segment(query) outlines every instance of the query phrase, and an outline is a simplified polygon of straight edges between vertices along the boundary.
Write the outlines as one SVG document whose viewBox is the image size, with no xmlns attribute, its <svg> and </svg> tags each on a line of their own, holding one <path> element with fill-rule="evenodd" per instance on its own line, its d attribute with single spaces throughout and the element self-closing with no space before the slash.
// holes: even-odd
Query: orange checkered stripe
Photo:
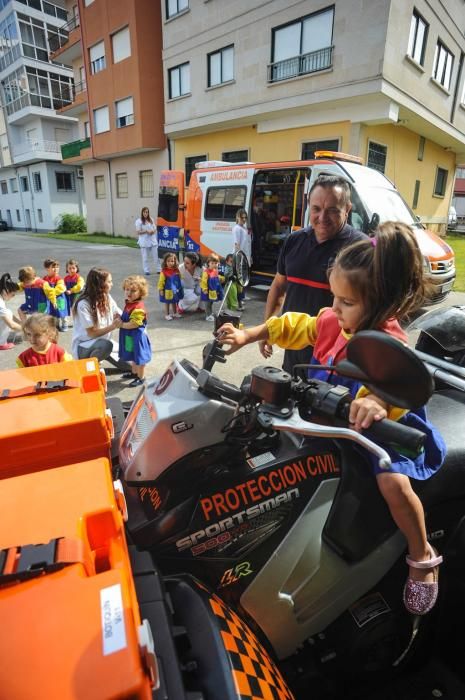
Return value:
<svg viewBox="0 0 465 700">
<path fill-rule="evenodd" d="M 211 608 L 218 620 L 224 645 L 229 654 L 232 666 L 232 673 L 239 700 L 294 700 L 294 696 L 287 687 L 281 674 L 267 653 L 254 634 L 242 620 L 216 596 L 210 596 L 209 600 Z"/>
</svg>

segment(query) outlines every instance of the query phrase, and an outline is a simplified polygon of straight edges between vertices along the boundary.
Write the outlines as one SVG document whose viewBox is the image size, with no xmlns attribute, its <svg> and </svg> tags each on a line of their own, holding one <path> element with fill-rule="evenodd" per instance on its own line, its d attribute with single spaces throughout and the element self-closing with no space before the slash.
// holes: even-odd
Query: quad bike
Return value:
<svg viewBox="0 0 465 700">
<path fill-rule="evenodd" d="M 428 481 L 413 483 L 425 507 L 429 539 L 445 558 L 440 573 L 440 597 L 434 610 L 422 619 L 410 616 L 402 605 L 402 589 L 406 575 L 405 540 L 395 526 L 373 478 L 365 455 L 371 451 L 387 469 L 390 457 L 374 440 L 414 454 L 422 449 L 423 434 L 385 419 L 362 435 L 346 427 L 350 397 L 346 387 L 315 380 L 294 379 L 276 367 L 256 367 L 237 388 L 211 373 L 215 362 L 226 360 L 216 339 L 206 351 L 202 370 L 187 360 L 174 360 L 160 379 L 148 383 L 133 404 L 121 432 L 118 469 L 124 485 L 128 511 L 127 529 L 131 541 L 160 569 L 177 614 L 177 621 L 198 642 L 185 648 L 185 663 L 192 664 L 193 676 L 207 663 L 198 648 L 212 648 L 210 629 L 201 619 L 192 592 L 200 587 L 215 596 L 216 604 L 234 611 L 235 623 L 227 629 L 236 656 L 247 655 L 247 643 L 238 646 L 231 631 L 245 622 L 281 671 L 287 690 L 268 695 L 254 691 L 245 664 L 234 678 L 249 688 L 241 697 L 294 697 L 314 700 L 446 697 L 465 698 L 462 644 L 457 644 L 465 622 L 465 585 L 463 580 L 465 545 L 465 451 L 461 434 L 465 421 L 465 403 L 463 391 L 453 365 L 441 368 L 441 390 L 433 391 L 437 365 L 425 366 L 415 353 L 384 334 L 371 331 L 359 333 L 348 345 L 347 358 L 333 368 L 337 376 L 357 378 L 390 403 L 412 409 L 428 403 L 430 418 L 444 435 L 449 451 L 443 468 Z M 247 660 L 257 687 L 266 674 L 254 667 L 253 656 Z M 206 697 L 230 698 L 224 689 L 218 693 L 212 686 Z"/>
</svg>

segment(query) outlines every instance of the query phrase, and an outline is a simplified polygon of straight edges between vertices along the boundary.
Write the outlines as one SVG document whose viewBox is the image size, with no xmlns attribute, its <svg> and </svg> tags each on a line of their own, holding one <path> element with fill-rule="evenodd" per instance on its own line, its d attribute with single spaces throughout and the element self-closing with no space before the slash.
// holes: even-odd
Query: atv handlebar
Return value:
<svg viewBox="0 0 465 700">
<path fill-rule="evenodd" d="M 258 386 L 263 393 L 256 393 L 257 384 L 254 373 L 260 374 L 261 367 L 252 373 L 252 382 L 245 380 L 240 388 L 222 380 L 205 369 L 201 369 L 196 379 L 200 390 L 209 397 L 221 400 L 226 399 L 238 403 L 249 399 L 261 400 L 259 412 L 261 426 L 265 428 L 295 432 L 316 437 L 343 438 L 357 442 L 376 455 L 382 468 L 388 468 L 390 461 L 388 454 L 376 443 L 381 442 L 410 457 L 418 456 L 422 451 L 426 436 L 421 431 L 387 419 L 373 423 L 370 428 L 359 433 L 347 427 L 350 405 L 352 398 L 347 387 L 333 385 L 323 381 L 311 379 L 306 382 L 290 380 L 286 399 L 286 386 L 279 386 L 280 401 L 273 401 L 275 393 L 271 391 L 272 401 L 265 395 L 267 388 L 259 375 Z M 299 418 L 298 409 L 310 410 L 311 414 L 332 419 L 333 426 L 321 425 Z M 275 368 L 268 368 L 281 375 L 278 380 L 290 376 Z"/>
</svg>

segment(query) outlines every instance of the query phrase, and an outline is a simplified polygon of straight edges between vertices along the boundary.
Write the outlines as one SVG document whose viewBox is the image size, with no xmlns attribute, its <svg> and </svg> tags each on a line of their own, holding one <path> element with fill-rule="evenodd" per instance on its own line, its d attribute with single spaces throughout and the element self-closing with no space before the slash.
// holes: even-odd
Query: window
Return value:
<svg viewBox="0 0 465 700">
<path fill-rule="evenodd" d="M 29 184 L 27 176 L 20 176 L 19 180 L 20 180 L 21 191 L 24 192 L 30 191 L 29 190 Z"/>
<path fill-rule="evenodd" d="M 222 153 L 222 160 L 231 163 L 244 162 L 248 161 L 248 149 L 244 150 L 232 151 Z"/>
<path fill-rule="evenodd" d="M 193 156 L 185 158 L 185 168 L 186 184 L 189 184 L 190 178 L 192 173 L 195 168 L 195 164 L 198 162 L 205 161 L 208 159 L 206 154 L 203 155 Z"/>
<path fill-rule="evenodd" d="M 84 135 L 87 140 L 88 137 L 89 139 L 91 135 L 90 132 L 90 126 L 89 121 L 84 121 Z"/>
<path fill-rule="evenodd" d="M 125 173 L 116 173 L 116 198 L 128 198 L 128 179 L 126 171 Z"/>
<path fill-rule="evenodd" d="M 387 148 L 386 146 L 373 142 L 369 142 L 368 151 L 367 166 L 377 170 L 382 173 L 384 173 L 386 164 Z"/>
<path fill-rule="evenodd" d="M 438 82 L 447 90 L 449 90 L 454 58 L 452 53 L 444 46 L 440 40 L 438 40 L 435 52 L 432 77 Z"/>
<path fill-rule="evenodd" d="M 46 34 L 43 22 L 34 18 L 29 17 L 21 13 L 17 13 L 21 38 L 23 52 L 26 57 L 42 61 L 48 62 L 48 48 L 46 40 Z"/>
<path fill-rule="evenodd" d="M 188 62 L 172 68 L 168 70 L 169 80 L 169 98 L 173 99 L 190 93 L 190 65 Z"/>
<path fill-rule="evenodd" d="M 246 196 L 246 187 L 230 186 L 232 187 L 217 187 L 209 188 L 207 192 L 207 196 L 205 212 L 205 218 L 212 220 L 220 220 L 235 221 L 236 213 L 238 208 L 244 208 Z"/>
<path fill-rule="evenodd" d="M 410 31 L 407 52 L 409 56 L 419 64 L 423 66 L 429 25 L 426 23 L 416 10 L 414 10 L 411 21 Z"/>
<path fill-rule="evenodd" d="M 10 189 L 12 193 L 14 193 L 18 192 L 18 186 L 16 178 L 10 178 Z"/>
<path fill-rule="evenodd" d="M 434 188 L 434 196 L 444 197 L 445 196 L 448 173 L 447 170 L 439 167 L 437 167 L 435 183 Z"/>
<path fill-rule="evenodd" d="M 140 197 L 154 197 L 153 170 L 143 170 L 139 172 Z"/>
<path fill-rule="evenodd" d="M 334 9 L 330 8 L 302 18 L 296 21 L 274 29 L 272 33 L 272 62 L 269 67 L 268 82 L 274 82 L 322 70 L 328 68 L 332 65 L 332 41 Z"/>
<path fill-rule="evenodd" d="M 105 60 L 105 50 L 104 41 L 101 41 L 97 44 L 89 48 L 89 57 L 91 68 L 91 73 L 95 74 L 105 69 L 106 65 Z"/>
<path fill-rule="evenodd" d="M 229 46 L 218 51 L 208 54 L 208 86 L 210 87 L 234 80 L 234 46 Z"/>
<path fill-rule="evenodd" d="M 339 139 L 328 139 L 319 141 L 307 142 L 302 144 L 302 154 L 301 156 L 302 160 L 311 160 L 315 158 L 315 151 L 321 150 L 338 151 L 339 149 Z"/>
<path fill-rule="evenodd" d="M 16 213 L 16 217 L 18 222 L 20 222 L 21 221 L 20 212 L 17 208 Z"/>
<path fill-rule="evenodd" d="M 0 185 L 1 193 L 4 194 L 8 194 L 8 190 L 7 181 L 5 180 L 1 181 L 0 180 Z"/>
<path fill-rule="evenodd" d="M 75 191 L 75 181 L 73 172 L 63 171 L 55 171 L 56 183 L 57 191 L 62 192 Z"/>
<path fill-rule="evenodd" d="M 94 122 L 94 133 L 96 134 L 104 132 L 109 131 L 110 127 L 109 120 L 109 112 L 108 105 L 100 108 L 93 110 Z"/>
<path fill-rule="evenodd" d="M 38 221 L 39 223 L 43 223 L 43 213 L 41 208 L 37 209 Z"/>
<path fill-rule="evenodd" d="M 166 14 L 167 18 L 173 17 L 183 11 L 188 9 L 189 5 L 189 0 L 166 0 Z"/>
<path fill-rule="evenodd" d="M 418 151 L 417 158 L 419 161 L 423 161 L 424 156 L 425 140 L 426 142 L 425 137 L 421 136 L 420 135 L 419 142 L 419 146 Z"/>
<path fill-rule="evenodd" d="M 111 36 L 113 57 L 113 62 L 117 63 L 125 59 L 131 55 L 131 51 L 129 27 L 124 28 Z"/>
<path fill-rule="evenodd" d="M 93 3 L 95 1 L 93 0 L 84 0 L 84 4 L 86 7 Z"/>
<path fill-rule="evenodd" d="M 420 190 L 420 182 L 421 181 L 417 180 L 415 182 L 413 198 L 412 207 L 412 209 L 416 209 L 418 205 L 419 194 Z"/>
<path fill-rule="evenodd" d="M 119 128 L 134 124 L 134 119 L 133 98 L 129 97 L 122 100 L 115 102 L 116 120 L 116 127 Z"/>
<path fill-rule="evenodd" d="M 95 199 L 106 199 L 105 180 L 103 175 L 99 175 L 94 177 L 95 191 Z"/>
<path fill-rule="evenodd" d="M 42 190 L 41 177 L 41 173 L 39 172 L 33 172 L 32 174 L 33 188 L 35 192 L 41 192 Z"/>
</svg>

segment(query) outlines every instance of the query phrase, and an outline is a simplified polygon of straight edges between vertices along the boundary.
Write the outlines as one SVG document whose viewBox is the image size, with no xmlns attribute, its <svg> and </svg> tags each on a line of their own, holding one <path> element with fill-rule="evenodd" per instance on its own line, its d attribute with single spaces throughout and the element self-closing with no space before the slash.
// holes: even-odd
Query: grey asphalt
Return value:
<svg viewBox="0 0 465 700">
<path fill-rule="evenodd" d="M 122 282 L 127 275 L 142 273 L 139 249 L 113 245 L 101 245 L 42 237 L 29 233 L 9 231 L 0 233 L 0 275 L 7 271 L 15 279 L 19 268 L 25 265 L 32 265 L 39 275 L 43 274 L 43 260 L 47 257 L 57 258 L 61 264 L 60 274 L 64 276 L 66 260 L 72 257 L 79 261 L 81 274 L 85 277 L 89 269 L 94 266 L 106 267 L 111 271 L 114 282 L 112 294 L 119 305 L 123 306 Z M 152 361 L 146 367 L 146 376 L 160 376 L 174 357 L 185 357 L 200 366 L 202 361 L 202 349 L 212 337 L 213 323 L 205 321 L 203 313 L 187 314 L 180 319 L 165 321 L 162 307 L 158 300 L 157 284 L 158 276 L 154 274 L 148 277 L 150 292 L 146 305 L 149 320 L 148 329 L 153 351 Z M 214 371 L 220 377 L 235 384 L 240 384 L 244 375 L 254 367 L 265 363 L 256 345 L 247 347 L 230 357 L 225 364 L 217 364 Z M 267 292 L 249 287 L 246 291 L 246 302 L 242 320 L 245 325 L 254 325 L 262 321 Z M 103 363 L 108 376 L 108 395 L 113 396 L 117 395 L 124 401 L 132 400 L 138 389 L 129 389 L 118 373 L 114 373 L 110 365 Z M 0 369 L 15 367 L 16 356 L 27 346 L 24 342 L 11 350 L 0 352 Z M 449 306 L 455 304 L 465 304 L 465 293 L 452 292 L 441 306 Z M 71 346 L 72 330 L 60 334 L 59 343 L 69 351 Z M 266 363 L 281 367 L 284 352 L 277 347 L 272 358 Z M 19 294 L 7 305 L 14 310 L 23 302 L 23 295 Z M 417 334 L 414 330 L 409 335 L 412 344 Z"/>
</svg>

